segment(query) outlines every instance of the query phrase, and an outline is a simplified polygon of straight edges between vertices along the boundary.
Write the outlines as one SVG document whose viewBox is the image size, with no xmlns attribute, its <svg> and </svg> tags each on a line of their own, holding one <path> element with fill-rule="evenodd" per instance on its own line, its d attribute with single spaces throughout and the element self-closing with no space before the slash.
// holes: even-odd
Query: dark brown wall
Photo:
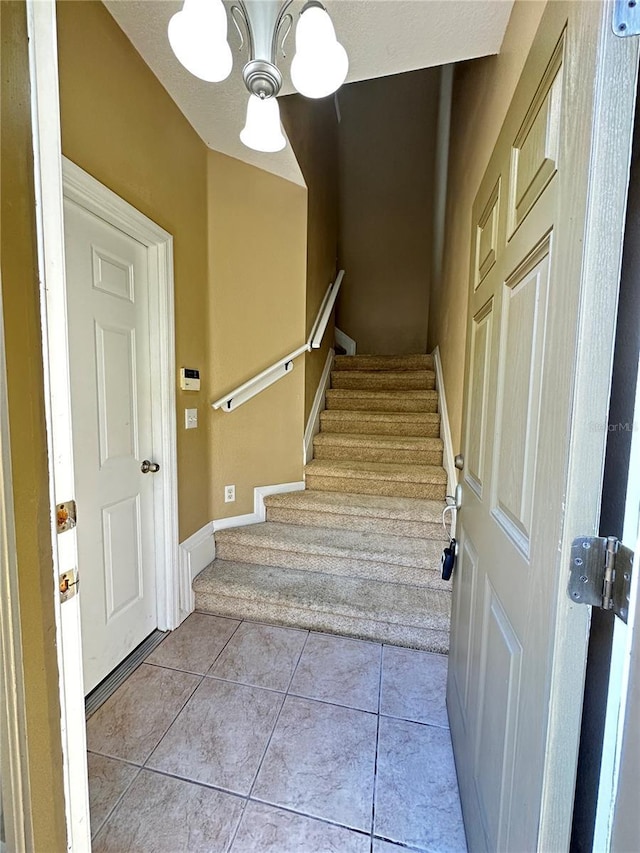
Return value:
<svg viewBox="0 0 640 853">
<path fill-rule="evenodd" d="M 26 6 L 21 0 L 0 3 L 0 129 L 0 258 L 7 371 L 12 470 L 26 710 L 29 771 L 35 851 L 60 851 L 66 849 L 66 840 L 54 609 L 54 582 L 50 534 L 48 477 L 36 246 Z"/>
<path fill-rule="evenodd" d="M 309 335 L 323 298 L 329 285 L 336 277 L 338 226 L 338 127 L 333 98 L 313 100 L 297 95 L 290 95 L 280 99 L 282 121 L 308 187 L 306 331 Z M 305 423 L 308 417 L 329 350 L 333 343 L 333 323 L 327 328 L 321 349 L 307 354 L 305 368 Z"/>
<path fill-rule="evenodd" d="M 356 341 L 359 353 L 396 353 L 425 352 L 427 344 L 428 307 L 431 267 L 433 187 L 435 147 L 440 71 L 436 68 L 350 84 L 340 89 L 339 100 L 342 119 L 339 130 L 340 205 L 339 260 L 346 273 L 335 323 Z"/>
</svg>

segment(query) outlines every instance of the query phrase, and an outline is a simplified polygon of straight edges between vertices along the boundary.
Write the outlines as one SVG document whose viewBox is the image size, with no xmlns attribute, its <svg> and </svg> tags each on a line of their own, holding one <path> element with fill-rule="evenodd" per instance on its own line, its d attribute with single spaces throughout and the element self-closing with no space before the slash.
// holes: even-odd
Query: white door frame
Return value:
<svg viewBox="0 0 640 853">
<path fill-rule="evenodd" d="M 157 609 L 158 628 L 169 631 L 179 625 L 179 575 L 177 485 L 177 449 L 175 409 L 174 287 L 173 278 L 173 239 L 171 235 L 135 208 L 64 156 L 62 162 L 63 196 L 147 247 L 149 287 L 149 322 L 153 460 L 161 462 L 159 474 L 154 476 L 154 514 L 157 533 L 161 534 L 156 553 L 157 569 Z M 67 381 L 66 388 L 57 390 L 70 403 L 70 386 Z"/>
<path fill-rule="evenodd" d="M 59 573 L 77 567 L 77 540 L 75 529 L 56 535 L 54 505 L 74 497 L 74 485 L 66 307 L 63 206 L 63 162 L 61 149 L 55 0 L 27 0 L 36 205 L 47 434 L 50 464 L 50 491 L 54 596 L 59 677 L 67 849 L 77 853 L 91 850 L 86 749 L 86 734 L 79 597 L 75 596 L 61 607 L 57 590 Z M 154 422 L 153 449 L 162 462 L 162 476 L 153 495 L 159 531 L 164 528 L 163 544 L 158 553 L 158 626 L 163 629 L 175 628 L 179 621 L 179 602 L 176 427 L 175 416 L 175 374 L 172 236 L 69 162 L 64 162 L 65 194 L 149 247 L 150 270 L 151 358 L 157 369 L 152 401 Z"/>
</svg>

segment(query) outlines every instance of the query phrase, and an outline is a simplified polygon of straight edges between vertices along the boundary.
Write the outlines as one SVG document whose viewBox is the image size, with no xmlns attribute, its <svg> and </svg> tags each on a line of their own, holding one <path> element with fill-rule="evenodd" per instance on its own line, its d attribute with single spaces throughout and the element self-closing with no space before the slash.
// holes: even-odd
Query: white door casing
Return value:
<svg viewBox="0 0 640 853">
<path fill-rule="evenodd" d="M 154 458 L 152 443 L 151 374 L 149 347 L 147 248 L 68 199 L 64 203 L 65 247 L 76 504 L 81 508 L 77 530 L 79 572 L 83 580 L 80 590 L 84 684 L 87 694 L 156 628 L 156 538 L 153 510 L 153 473 L 141 473 L 141 460 Z"/>
<path fill-rule="evenodd" d="M 160 472 L 142 476 L 151 480 L 153 490 L 153 512 L 156 530 L 155 550 L 157 602 L 157 627 L 161 630 L 174 629 L 187 614 L 181 612 L 179 600 L 177 481 L 177 458 L 175 400 L 174 292 L 173 283 L 173 239 L 171 235 L 68 159 L 63 157 L 62 171 L 65 205 L 70 201 L 145 248 L 148 284 L 148 352 L 151 380 L 149 387 L 151 410 L 151 456 L 145 457 L 160 464 Z"/>
<path fill-rule="evenodd" d="M 589 611 L 571 603 L 566 594 L 570 545 L 574 536 L 597 533 L 606 430 L 595 431 L 591 425 L 600 418 L 606 424 L 633 113 L 637 46 L 612 36 L 608 3 L 548 4 L 474 205 L 465 387 L 463 505 L 458 517 L 460 551 L 454 584 L 448 706 L 470 850 L 559 850 L 568 848 L 583 688 Z"/>
</svg>

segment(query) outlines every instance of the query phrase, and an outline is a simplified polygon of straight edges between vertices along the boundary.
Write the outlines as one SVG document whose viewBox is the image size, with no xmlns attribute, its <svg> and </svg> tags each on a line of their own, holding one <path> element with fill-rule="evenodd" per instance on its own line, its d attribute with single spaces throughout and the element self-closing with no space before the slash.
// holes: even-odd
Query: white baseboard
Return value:
<svg viewBox="0 0 640 853">
<path fill-rule="evenodd" d="M 446 398 L 442 365 L 439 346 L 436 346 L 432 353 L 436 376 L 436 389 L 439 395 L 439 408 L 441 419 L 440 432 L 444 445 L 444 452 L 443 465 L 448 476 L 447 491 L 447 495 L 453 495 L 457 484 L 457 470 L 454 463 L 454 454 Z"/>
<path fill-rule="evenodd" d="M 320 430 L 320 413 L 324 408 L 326 391 L 329 386 L 331 370 L 335 353 L 334 349 L 330 349 L 328 353 L 324 368 L 317 389 L 307 423 L 304 436 L 303 457 L 305 466 L 312 458 L 313 454 L 313 440 Z"/>
<path fill-rule="evenodd" d="M 179 545 L 180 561 L 180 621 L 184 620 L 194 609 L 195 604 L 192 585 L 194 578 L 216 558 L 215 531 L 262 522 L 266 520 L 266 508 L 263 501 L 267 495 L 304 490 L 305 486 L 304 481 L 289 482 L 258 487 L 254 488 L 254 512 L 211 521 Z"/>
<path fill-rule="evenodd" d="M 179 601 L 182 620 L 194 610 L 194 595 L 192 589 L 192 584 L 195 577 L 215 559 L 214 522 L 209 522 L 179 545 L 179 556 L 180 578 Z"/>
<path fill-rule="evenodd" d="M 335 331 L 335 343 L 344 349 L 347 355 L 356 355 L 356 341 L 350 337 L 336 326 Z"/>
<path fill-rule="evenodd" d="M 218 519 L 212 522 L 214 533 L 219 530 L 249 525 L 265 521 L 266 517 L 266 509 L 264 505 L 264 499 L 267 495 L 304 490 L 305 486 L 304 481 L 295 481 L 297 482 L 268 485 L 254 488 L 254 512 L 226 518 Z"/>
</svg>

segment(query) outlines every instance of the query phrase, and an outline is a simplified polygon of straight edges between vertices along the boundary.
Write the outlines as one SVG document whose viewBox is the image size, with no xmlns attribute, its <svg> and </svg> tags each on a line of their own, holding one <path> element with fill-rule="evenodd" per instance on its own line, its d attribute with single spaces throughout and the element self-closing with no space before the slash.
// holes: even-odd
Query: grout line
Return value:
<svg viewBox="0 0 640 853">
<path fill-rule="evenodd" d="M 145 769 L 147 767 L 147 763 L 156 750 L 165 738 L 182 712 L 204 680 L 204 676 L 193 676 L 199 678 L 198 682 L 191 691 L 158 741 L 153 747 L 147 756 L 142 765 Z"/>
<path fill-rule="evenodd" d="M 370 837 L 371 833 L 330 819 L 305 812 L 298 811 L 288 806 L 275 803 L 255 797 L 250 796 L 247 802 L 259 804 L 283 811 L 287 813 L 299 816 L 313 820 L 329 826 L 342 828 L 365 837 Z"/>
<path fill-rule="evenodd" d="M 378 710 L 376 724 L 376 736 L 374 768 L 371 825 L 371 849 L 373 852 L 373 844 L 375 828 L 375 814 L 377 790 L 378 774 L 379 743 L 381 711 L 383 677 L 384 671 L 384 644 L 381 648 L 380 661 L 378 695 Z"/>
<path fill-rule="evenodd" d="M 94 832 L 93 827 L 90 826 L 91 841 L 93 842 L 94 840 L 107 823 L 112 817 L 127 793 L 138 778 L 143 768 L 135 764 L 137 770 L 130 782 L 125 787 L 116 801 L 97 829 Z"/>
<path fill-rule="evenodd" d="M 299 665 L 310 638 L 311 632 L 307 630 L 307 635 L 301 648 L 295 665 L 292 670 L 285 692 L 288 695 Z"/>
</svg>

